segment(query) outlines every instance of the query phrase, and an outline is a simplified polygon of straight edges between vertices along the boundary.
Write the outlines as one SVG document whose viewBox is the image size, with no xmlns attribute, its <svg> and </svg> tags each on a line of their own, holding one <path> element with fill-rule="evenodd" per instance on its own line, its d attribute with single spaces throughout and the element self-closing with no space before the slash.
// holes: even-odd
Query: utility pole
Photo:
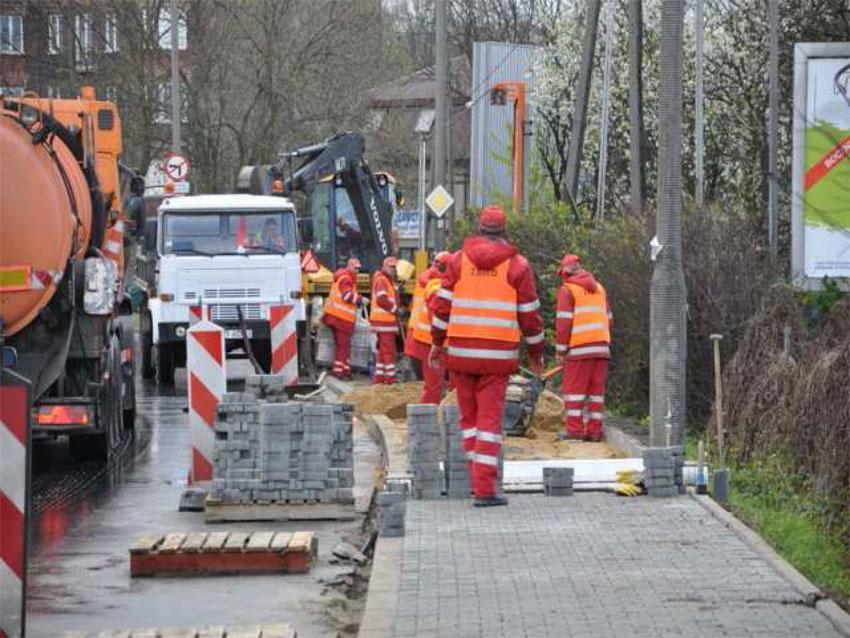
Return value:
<svg viewBox="0 0 850 638">
<path fill-rule="evenodd" d="M 644 173 L 643 166 L 644 158 L 643 149 L 644 139 L 642 97 L 642 0 L 630 0 L 628 6 L 629 38 L 628 44 L 629 74 L 629 110 L 630 132 L 630 207 L 633 214 L 642 213 L 644 206 Z"/>
<path fill-rule="evenodd" d="M 436 79 L 434 149 L 433 159 L 434 165 L 434 182 L 432 186 L 446 185 L 448 112 L 447 105 L 448 74 L 447 53 L 447 26 L 446 5 L 448 0 L 435 0 L 436 20 L 436 36 L 435 79 Z M 436 250 L 442 250 L 445 243 L 445 229 L 443 220 L 438 220 L 436 236 Z"/>
<path fill-rule="evenodd" d="M 694 23 L 695 37 L 695 75 L 695 121 L 694 140 L 695 194 L 695 200 L 698 210 L 702 210 L 704 203 L 704 0 L 696 0 Z"/>
<path fill-rule="evenodd" d="M 768 0 L 769 24 L 769 109 L 768 132 L 768 183 L 769 251 L 771 258 L 776 258 L 778 254 L 778 190 L 777 157 L 778 128 L 779 90 L 779 0 Z"/>
<path fill-rule="evenodd" d="M 565 180 L 565 187 L 569 197 L 574 200 L 577 192 L 586 119 L 592 76 L 592 72 L 596 43 L 601 0 L 587 0 L 587 16 L 583 44 L 583 53 L 575 101 L 570 144 L 568 152 Z"/>
<path fill-rule="evenodd" d="M 180 154 L 182 150 L 181 135 L 181 98 L 179 68 L 179 34 L 177 0 L 170 0 L 170 22 L 171 26 L 170 37 L 171 49 L 170 53 L 171 69 L 171 98 L 172 152 Z"/>
<path fill-rule="evenodd" d="M 602 103 L 600 127 L 600 145 L 598 166 L 597 199 L 596 221 L 597 227 L 601 225 L 604 215 L 608 150 L 609 117 L 610 101 L 609 97 L 613 39 L 614 35 L 615 23 L 613 16 L 613 7 L 610 0 L 605 5 L 603 19 L 605 31 L 604 36 L 603 71 Z"/>
<path fill-rule="evenodd" d="M 675 445 L 682 443 L 686 409 L 686 292 L 682 263 L 681 216 L 682 194 L 682 88 L 684 0 L 666 0 L 662 5 L 660 41 L 659 139 L 657 237 L 660 246 L 650 287 L 650 446 L 664 446 L 667 439 L 666 424 L 668 420 L 672 426 L 670 441 Z"/>
</svg>

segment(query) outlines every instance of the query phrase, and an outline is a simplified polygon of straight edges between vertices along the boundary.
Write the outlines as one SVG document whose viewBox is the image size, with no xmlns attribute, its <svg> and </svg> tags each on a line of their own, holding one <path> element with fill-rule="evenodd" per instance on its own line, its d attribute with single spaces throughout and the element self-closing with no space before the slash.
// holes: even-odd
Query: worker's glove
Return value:
<svg viewBox="0 0 850 638">
<path fill-rule="evenodd" d="M 544 361 L 542 355 L 533 355 L 529 354 L 527 363 L 530 371 L 539 376 L 543 371 L 544 367 Z"/>
<path fill-rule="evenodd" d="M 642 489 L 639 485 L 628 483 L 618 483 L 614 489 L 615 493 L 622 496 L 631 497 L 639 495 L 643 493 Z"/>
<path fill-rule="evenodd" d="M 431 368 L 435 370 L 439 370 L 442 364 L 443 359 L 445 350 L 442 346 L 432 345 L 428 355 L 428 364 Z"/>
<path fill-rule="evenodd" d="M 623 470 L 616 472 L 616 478 L 618 483 L 636 485 L 643 481 L 643 476 L 638 470 Z"/>
</svg>

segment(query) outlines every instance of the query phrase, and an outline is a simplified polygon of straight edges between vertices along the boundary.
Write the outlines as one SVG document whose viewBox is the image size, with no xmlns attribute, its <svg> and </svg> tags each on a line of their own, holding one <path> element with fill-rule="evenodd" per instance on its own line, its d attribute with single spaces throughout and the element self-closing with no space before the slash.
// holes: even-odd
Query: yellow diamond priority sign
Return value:
<svg viewBox="0 0 850 638">
<path fill-rule="evenodd" d="M 438 185 L 434 189 L 428 196 L 425 201 L 427 205 L 433 212 L 437 218 L 442 218 L 454 203 L 454 200 L 447 190 L 442 185 Z"/>
</svg>

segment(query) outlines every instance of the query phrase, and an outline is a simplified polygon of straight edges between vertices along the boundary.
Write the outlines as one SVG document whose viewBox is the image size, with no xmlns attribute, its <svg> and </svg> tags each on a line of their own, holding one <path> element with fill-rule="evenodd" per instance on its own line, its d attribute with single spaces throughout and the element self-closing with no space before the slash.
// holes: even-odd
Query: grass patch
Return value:
<svg viewBox="0 0 850 638">
<path fill-rule="evenodd" d="M 771 458 L 766 461 L 751 461 L 733 468 L 730 473 L 730 505 L 733 512 L 772 546 L 782 556 L 817 586 L 826 592 L 846 609 L 850 606 L 850 553 L 837 536 L 828 535 L 818 521 L 818 513 L 823 511 L 823 505 L 809 485 L 807 477 L 783 472 L 779 460 Z"/>
</svg>

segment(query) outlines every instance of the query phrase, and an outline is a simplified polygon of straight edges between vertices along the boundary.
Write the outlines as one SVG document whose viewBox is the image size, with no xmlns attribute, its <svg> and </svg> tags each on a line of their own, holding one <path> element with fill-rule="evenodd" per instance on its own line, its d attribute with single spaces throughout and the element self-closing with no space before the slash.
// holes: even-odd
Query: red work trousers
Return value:
<svg viewBox="0 0 850 638">
<path fill-rule="evenodd" d="M 497 490 L 498 470 L 502 437 L 502 415 L 509 375 L 503 374 L 475 375 L 457 372 L 452 372 L 452 381 L 456 389 L 460 415 L 460 427 L 462 431 L 462 443 L 466 456 L 474 493 L 476 498 L 484 498 L 494 496 Z"/>
<path fill-rule="evenodd" d="M 332 327 L 335 349 L 334 361 L 332 371 L 332 375 L 338 378 L 350 378 L 351 374 L 350 358 L 351 354 L 351 349 L 352 333 L 337 329 Z"/>
<path fill-rule="evenodd" d="M 375 367 L 374 384 L 395 384 L 396 376 L 395 362 L 396 356 L 396 334 L 387 332 L 377 332 L 377 357 Z"/>
<path fill-rule="evenodd" d="M 442 360 L 438 369 L 433 369 L 426 359 L 422 362 L 423 376 L 423 390 L 421 400 L 421 404 L 439 404 L 441 400 L 444 386 L 445 376 L 445 369 Z"/>
<path fill-rule="evenodd" d="M 565 409 L 565 425 L 567 434 L 572 437 L 581 438 L 598 441 L 603 439 L 604 400 L 608 360 L 604 358 L 567 360 L 563 376 L 563 397 Z M 585 406 L 588 413 L 586 423 L 584 417 Z"/>
</svg>

